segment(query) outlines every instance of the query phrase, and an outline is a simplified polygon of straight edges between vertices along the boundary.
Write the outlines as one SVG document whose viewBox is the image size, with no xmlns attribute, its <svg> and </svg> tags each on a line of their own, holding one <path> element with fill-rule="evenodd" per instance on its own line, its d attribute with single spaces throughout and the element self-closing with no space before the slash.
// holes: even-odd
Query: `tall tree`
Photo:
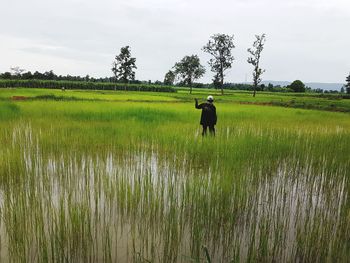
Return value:
<svg viewBox="0 0 350 263">
<path fill-rule="evenodd" d="M 135 73 L 134 69 L 136 69 L 136 58 L 131 57 L 131 53 L 129 45 L 121 48 L 120 53 L 120 54 L 115 57 L 115 60 L 112 65 L 113 66 L 111 70 L 114 74 L 116 81 L 121 81 L 119 82 L 128 83 L 130 79 L 131 80 L 135 80 Z"/>
<path fill-rule="evenodd" d="M 214 88 L 217 89 L 223 88 L 222 87 L 221 81 L 219 75 L 220 74 L 215 74 L 213 80 L 212 78 Z"/>
<path fill-rule="evenodd" d="M 165 74 L 164 83 L 166 85 L 173 85 L 175 80 L 176 75 L 175 74 L 172 70 L 170 70 Z"/>
<path fill-rule="evenodd" d="M 52 70 L 44 72 L 44 78 L 48 80 L 54 80 L 56 76 L 54 72 L 52 71 L 54 70 Z"/>
<path fill-rule="evenodd" d="M 13 75 L 17 76 L 21 76 L 22 73 L 26 71 L 26 70 L 21 68 L 17 66 L 16 67 L 12 67 L 10 68 L 13 73 Z"/>
<path fill-rule="evenodd" d="M 346 93 L 349 94 L 350 94 L 350 72 L 346 79 L 346 83 L 347 82 L 345 86 L 346 88 Z"/>
<path fill-rule="evenodd" d="M 234 59 L 231 52 L 234 47 L 233 40 L 234 36 L 223 34 L 215 34 L 211 36 L 208 42 L 202 49 L 204 52 L 208 53 L 213 56 L 208 63 L 211 67 L 211 71 L 215 73 L 214 78 L 214 84 L 219 86 L 221 89 L 223 95 L 223 90 L 224 78 L 225 74 L 224 73 L 227 69 L 231 68 L 233 63 Z"/>
<path fill-rule="evenodd" d="M 254 87 L 253 97 L 255 97 L 257 88 L 259 84 L 261 81 L 261 75 L 266 71 L 259 67 L 260 60 L 261 56 L 261 53 L 263 50 L 266 39 L 266 35 L 262 34 L 261 36 L 257 35 L 255 35 L 256 40 L 255 40 L 253 44 L 253 48 L 249 48 L 247 51 L 249 52 L 251 56 L 247 60 L 249 64 L 252 64 L 254 68 L 253 73 L 253 89 Z"/>
<path fill-rule="evenodd" d="M 302 81 L 298 80 L 293 81 L 290 85 L 289 85 L 286 87 L 291 89 L 295 92 L 305 92 L 306 90 L 305 85 Z"/>
<path fill-rule="evenodd" d="M 205 72 L 205 68 L 200 64 L 200 60 L 198 56 L 196 55 L 192 55 L 190 56 L 185 56 L 181 61 L 176 63 L 174 67 L 174 71 L 176 75 L 178 75 L 185 85 L 189 86 L 190 88 L 190 93 L 192 93 L 192 85 L 194 80 L 198 79 L 203 76 Z"/>
</svg>

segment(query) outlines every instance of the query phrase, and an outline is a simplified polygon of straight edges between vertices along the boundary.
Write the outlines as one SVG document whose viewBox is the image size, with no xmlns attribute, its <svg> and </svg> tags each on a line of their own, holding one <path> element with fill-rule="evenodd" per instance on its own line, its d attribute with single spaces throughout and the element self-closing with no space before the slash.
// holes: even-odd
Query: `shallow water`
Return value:
<svg viewBox="0 0 350 263">
<path fill-rule="evenodd" d="M 300 160 L 295 156 L 258 169 L 248 166 L 239 173 L 226 169 L 224 163 L 213 166 L 189 159 L 188 153 L 164 154 L 156 145 L 149 147 L 140 146 L 135 150 L 88 152 L 80 154 L 74 152 L 50 153 L 41 148 L 40 134 L 34 137 L 30 126 L 14 128 L 11 144 L 8 148 L 1 183 L 1 218 L 0 222 L 1 256 L 2 261 L 53 262 L 59 261 L 80 262 L 176 262 L 207 261 L 209 256 L 213 262 L 264 261 L 262 262 L 333 261 L 332 249 L 338 253 L 341 261 L 348 255 L 338 242 L 347 242 L 342 232 L 349 230 L 346 216 L 348 204 L 348 180 L 343 166 L 329 171 L 326 166 L 313 167 L 310 160 Z"/>
</svg>

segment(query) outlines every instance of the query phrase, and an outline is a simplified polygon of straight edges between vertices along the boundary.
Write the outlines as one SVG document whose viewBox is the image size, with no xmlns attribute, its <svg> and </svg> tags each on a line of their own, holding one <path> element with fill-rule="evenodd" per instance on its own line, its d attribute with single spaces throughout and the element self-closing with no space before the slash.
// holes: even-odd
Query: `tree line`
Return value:
<svg viewBox="0 0 350 263">
<path fill-rule="evenodd" d="M 300 92 L 312 91 L 320 93 L 325 91 L 320 89 L 312 90 L 299 80 L 295 81 L 286 87 L 274 86 L 270 83 L 268 85 L 260 84 L 262 80 L 261 76 L 266 71 L 260 67 L 262 53 L 266 40 L 266 34 L 256 35 L 252 47 L 247 49 L 248 55 L 247 62 L 253 66 L 252 73 L 252 85 L 248 84 L 225 83 L 224 80 L 226 71 L 231 68 L 235 59 L 232 54 L 232 50 L 235 48 L 234 41 L 234 35 L 220 34 L 214 34 L 209 39 L 207 43 L 202 47 L 202 51 L 211 55 L 208 63 L 213 74 L 212 83 L 208 84 L 197 83 L 196 81 L 204 75 L 206 71 L 205 67 L 201 63 L 198 55 L 186 55 L 178 62 L 166 73 L 163 81 L 140 81 L 135 79 L 136 62 L 136 58 L 132 57 L 130 46 L 121 47 L 119 54 L 115 56 L 112 66 L 113 77 L 95 78 L 88 75 L 84 76 L 85 77 L 68 75 L 64 76 L 55 74 L 52 70 L 41 73 L 37 71 L 33 73 L 17 67 L 10 68 L 12 72 L 7 72 L 0 74 L 0 79 L 25 80 L 42 80 L 65 81 L 80 81 L 106 83 L 143 84 L 148 84 L 172 86 L 186 86 L 190 88 L 190 93 L 192 93 L 192 88 L 213 88 L 220 89 L 223 95 L 225 89 L 234 89 L 249 90 L 253 92 L 254 97 L 257 91 Z M 350 74 L 346 79 L 346 83 L 340 92 L 350 94 Z"/>
<path fill-rule="evenodd" d="M 49 80 L 27 79 L 0 79 L 0 88 L 37 88 L 60 89 L 64 92 L 67 88 L 72 90 L 76 89 L 85 90 L 112 90 L 135 91 L 141 91 L 164 92 L 176 92 L 176 88 L 169 86 L 146 84 L 119 83 L 107 82 L 68 81 L 64 80 Z"/>
<path fill-rule="evenodd" d="M 33 88 L 36 84 L 41 87 L 51 87 L 60 88 L 62 87 L 76 89 L 76 88 L 89 89 L 89 84 L 92 89 L 113 89 L 114 85 L 118 89 L 124 89 L 127 85 L 121 81 L 116 81 L 114 77 L 97 78 L 91 77 L 88 74 L 86 77 L 66 75 L 67 76 L 57 75 L 52 71 L 41 73 L 37 71 L 32 74 L 30 71 L 22 73 L 14 73 L 20 71 L 25 71 L 16 66 L 16 70 L 12 70 L 12 73 L 8 72 L 0 74 L 0 87 L 21 87 L 19 86 Z M 333 90 L 329 91 L 320 89 L 311 89 L 299 80 L 297 80 L 287 86 L 275 85 L 271 83 L 265 84 L 261 84 L 256 87 L 256 91 L 281 92 L 304 92 L 327 93 L 337 93 L 340 91 Z M 153 82 L 151 80 L 145 81 L 135 80 L 129 80 L 129 84 L 133 88 L 127 87 L 127 91 L 131 89 L 137 90 L 134 86 L 139 86 L 141 90 L 152 90 L 156 90 L 154 86 L 174 86 L 181 87 L 185 85 L 184 83 L 180 82 L 174 83 L 175 75 L 171 70 L 166 74 L 164 82 L 158 80 Z M 222 86 L 224 90 L 233 90 L 254 91 L 254 86 L 247 83 L 233 83 L 225 82 Z M 191 87 L 198 88 L 208 89 L 219 88 L 215 83 L 205 83 L 193 82 Z M 347 79 L 347 83 L 341 88 L 340 93 L 346 93 L 350 94 L 350 73 Z M 172 79 L 171 83 L 167 82 L 166 79 Z M 53 81 L 49 86 L 48 81 Z M 148 89 L 146 87 L 147 85 L 152 86 Z M 107 84 L 102 86 L 101 83 Z M 79 82 L 83 82 L 80 85 Z M 27 79 L 28 83 L 25 82 Z"/>
<path fill-rule="evenodd" d="M 202 51 L 212 55 L 208 63 L 211 69 L 214 74 L 213 79 L 213 84 L 215 88 L 221 89 L 221 93 L 224 94 L 224 83 L 225 71 L 231 68 L 234 61 L 235 60 L 232 54 L 232 51 L 235 46 L 233 42 L 234 38 L 234 35 L 220 34 L 215 34 L 210 37 L 208 42 L 202 47 Z M 198 55 L 186 55 L 170 69 L 165 75 L 163 83 L 167 85 L 174 85 L 176 79 L 182 85 L 190 87 L 190 93 L 192 93 L 193 83 L 204 75 L 206 71 L 205 67 L 201 63 Z M 116 56 L 111 69 L 114 75 L 115 81 L 120 81 L 127 82 L 135 79 L 136 58 L 132 57 L 130 47 L 121 47 L 120 54 Z M 253 66 L 253 96 L 255 96 L 258 86 L 261 81 L 261 76 L 265 70 L 261 69 L 259 64 L 266 39 L 266 34 L 257 35 L 252 47 L 247 50 L 250 56 L 248 57 L 247 62 Z"/>
<path fill-rule="evenodd" d="M 0 77 L 1 79 L 24 80 L 46 80 L 69 81 L 80 81 L 103 82 L 113 82 L 113 78 L 111 77 L 99 78 L 90 77 L 89 75 L 83 76 L 62 75 L 56 75 L 52 70 L 43 72 L 36 71 L 32 73 L 31 71 L 26 71 L 26 70 L 19 67 L 12 67 L 10 72 L 5 72 L 1 74 L 0 73 Z"/>
<path fill-rule="evenodd" d="M 318 93 L 335 93 L 338 91 L 324 91 L 320 89 L 313 90 L 305 85 L 301 80 L 294 80 L 291 84 L 284 87 L 278 86 L 273 86 L 270 82 L 268 85 L 260 84 L 262 80 L 261 76 L 266 71 L 260 67 L 262 53 L 266 40 L 266 34 L 256 35 L 252 47 L 247 49 L 249 55 L 246 61 L 253 66 L 252 75 L 252 85 L 248 84 L 239 84 L 225 83 L 224 80 L 226 71 L 231 68 L 235 59 L 232 54 L 232 50 L 235 48 L 234 41 L 234 35 L 220 34 L 215 34 L 210 37 L 208 42 L 202 47 L 202 51 L 212 55 L 208 63 L 212 72 L 214 73 L 212 83 L 208 84 L 196 83 L 195 81 L 202 77 L 206 71 L 205 67 L 201 63 L 198 55 L 186 55 L 180 61 L 175 63 L 173 67 L 165 74 L 164 81 L 159 83 L 171 86 L 175 85 L 182 86 L 186 86 L 190 88 L 190 93 L 192 93 L 192 88 L 213 88 L 221 89 L 222 95 L 225 89 L 231 89 L 252 90 L 254 98 L 257 91 L 300 92 L 312 91 Z M 116 56 L 113 64 L 112 71 L 114 74 L 114 80 L 127 83 L 135 80 L 136 58 L 132 57 L 130 47 L 121 47 L 120 54 Z M 350 91 L 350 84 L 345 85 L 348 94 Z M 341 93 L 346 92 L 343 87 Z"/>
</svg>

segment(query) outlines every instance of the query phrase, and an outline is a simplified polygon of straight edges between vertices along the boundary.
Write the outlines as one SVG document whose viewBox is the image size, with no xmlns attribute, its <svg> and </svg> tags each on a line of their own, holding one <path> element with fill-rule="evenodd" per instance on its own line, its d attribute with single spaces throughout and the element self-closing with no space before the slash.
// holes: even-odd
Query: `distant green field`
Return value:
<svg viewBox="0 0 350 263">
<path fill-rule="evenodd" d="M 350 233 L 350 120 L 348 112 L 334 112 L 325 110 L 349 110 L 349 101 L 293 94 L 280 94 L 258 93 L 256 98 L 245 92 L 229 92 L 221 97 L 218 91 L 196 90 L 190 96 L 187 90 L 180 90 L 176 93 L 26 89 L 0 89 L 0 262 L 299 262 L 346 262 L 350 257 L 349 237 Z M 204 100 L 209 93 L 214 94 L 218 117 L 216 137 L 202 137 L 199 123 L 200 111 L 194 108 L 194 97 Z"/>
<path fill-rule="evenodd" d="M 10 99 L 14 96 L 24 96 L 28 98 L 34 98 L 39 97 L 39 99 L 46 99 L 42 97 L 48 96 L 50 100 L 50 96 L 54 96 L 58 98 L 67 99 L 95 100 L 120 101 L 135 100 L 158 101 L 171 101 L 176 99 L 170 96 L 167 96 L 167 93 L 149 92 L 142 92 L 120 91 L 97 91 L 75 90 L 68 90 L 64 91 L 53 89 L 41 89 L 18 88 L 14 89 L 0 89 L 0 99 Z"/>
<path fill-rule="evenodd" d="M 104 91 L 70 90 L 63 91 L 52 89 L 44 89 L 20 88 L 12 89 L 2 88 L 0 91 L 0 99 L 6 100 L 10 99 L 14 96 L 24 96 L 31 99 L 68 100 L 94 100 L 117 101 L 151 101 L 155 102 L 160 101 L 193 101 L 195 97 L 205 100 L 206 96 L 210 95 L 214 95 L 217 102 L 265 105 L 270 106 L 277 106 L 297 108 L 326 110 L 331 111 L 350 112 L 350 99 L 341 99 L 336 95 L 329 95 L 325 97 L 325 95 L 312 93 L 313 94 L 259 92 L 254 99 L 250 92 L 240 91 L 226 91 L 223 96 L 219 90 L 194 89 L 193 94 L 189 94 L 188 89 L 182 88 L 175 93 L 161 92 L 148 92 L 126 91 Z"/>
</svg>

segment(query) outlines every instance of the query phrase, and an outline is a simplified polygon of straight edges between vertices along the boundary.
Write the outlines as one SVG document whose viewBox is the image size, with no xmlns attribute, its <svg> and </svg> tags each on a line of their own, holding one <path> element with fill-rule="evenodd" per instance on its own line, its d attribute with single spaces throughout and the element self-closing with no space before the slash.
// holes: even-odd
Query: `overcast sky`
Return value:
<svg viewBox="0 0 350 263">
<path fill-rule="evenodd" d="M 0 72 L 9 71 L 11 66 L 18 66 L 31 71 L 40 71 L 53 70 L 57 74 L 101 76 L 111 76 L 111 63 L 122 46 L 129 45 L 137 64 L 136 78 L 142 80 L 163 80 L 165 73 L 185 55 L 198 54 L 202 62 L 207 68 L 207 74 L 199 81 L 210 82 L 213 76 L 207 64 L 208 56 L 201 49 L 211 35 L 215 33 L 234 34 L 234 43 L 237 47 L 232 51 L 235 59 L 232 69 L 227 72 L 225 82 L 243 82 L 251 79 L 251 65 L 247 64 L 247 48 L 253 44 L 255 34 L 267 33 L 267 40 L 262 56 L 262 67 L 266 69 L 263 80 L 290 80 L 300 79 L 306 82 L 314 81 L 323 82 L 343 82 L 350 71 L 350 0 L 183 0 L 29 0 L 1 0 L 0 31 Z"/>
</svg>

